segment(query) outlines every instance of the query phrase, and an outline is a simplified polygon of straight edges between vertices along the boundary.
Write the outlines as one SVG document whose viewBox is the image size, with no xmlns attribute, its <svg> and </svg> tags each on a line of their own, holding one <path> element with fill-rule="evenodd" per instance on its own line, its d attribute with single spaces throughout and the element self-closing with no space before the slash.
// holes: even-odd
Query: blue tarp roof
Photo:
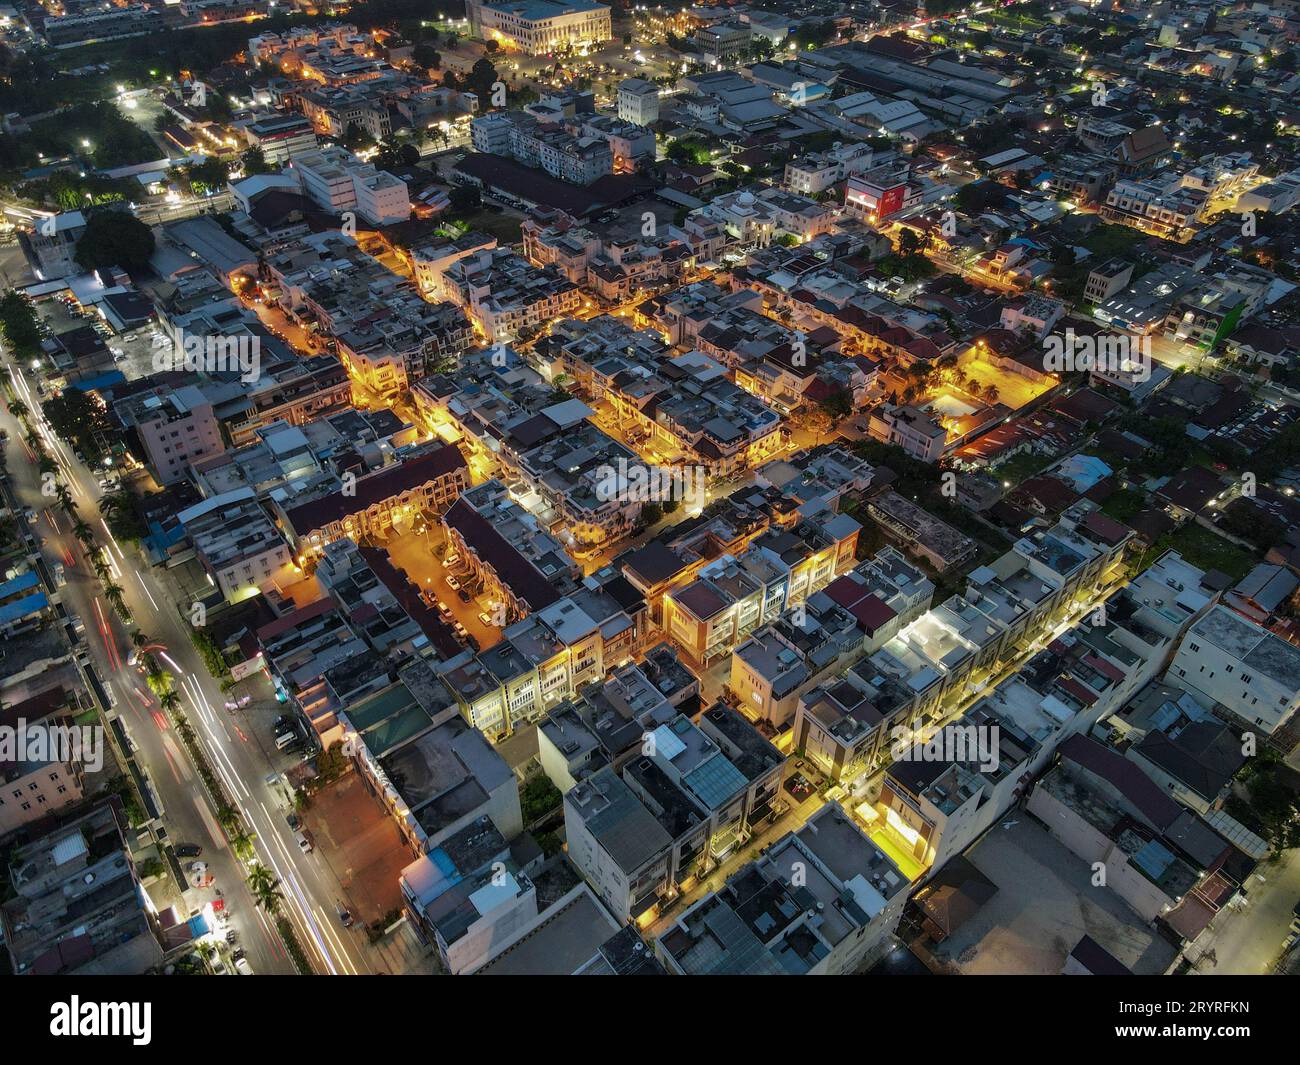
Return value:
<svg viewBox="0 0 1300 1065">
<path fill-rule="evenodd" d="M 40 580 L 34 571 L 29 571 L 0 584 L 0 599 L 3 599 L 29 588 L 35 587 Z"/>
<path fill-rule="evenodd" d="M 19 620 L 42 609 L 49 604 L 44 591 L 12 602 L 0 608 L 0 626 Z"/>
</svg>

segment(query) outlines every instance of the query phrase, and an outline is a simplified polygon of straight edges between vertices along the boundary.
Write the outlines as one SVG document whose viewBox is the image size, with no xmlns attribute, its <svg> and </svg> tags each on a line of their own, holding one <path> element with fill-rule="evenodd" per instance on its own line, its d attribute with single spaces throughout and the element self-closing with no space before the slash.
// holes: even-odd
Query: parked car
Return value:
<svg viewBox="0 0 1300 1065">
<path fill-rule="evenodd" d="M 296 834 L 296 840 L 300 849 L 304 853 L 311 853 L 314 848 L 314 842 L 309 832 L 304 828 L 300 828 Z"/>
<path fill-rule="evenodd" d="M 452 553 L 442 560 L 442 565 L 445 569 L 450 567 L 459 561 L 459 553 Z"/>
<path fill-rule="evenodd" d="M 451 589 L 456 590 L 460 589 L 460 581 L 453 575 L 448 575 L 446 578 L 446 582 Z"/>
<path fill-rule="evenodd" d="M 235 968 L 240 975 L 252 975 L 255 973 L 246 958 L 242 956 L 234 960 Z"/>
<path fill-rule="evenodd" d="M 467 604 L 472 601 L 472 597 L 466 589 L 462 588 L 459 589 L 457 594 L 461 601 Z"/>
<path fill-rule="evenodd" d="M 493 627 L 493 620 L 491 615 L 485 611 L 479 613 L 478 618 L 485 626 Z"/>
<path fill-rule="evenodd" d="M 177 858 L 198 858 L 202 853 L 203 849 L 200 845 L 188 843 L 181 843 L 174 846 L 174 852 Z"/>
</svg>

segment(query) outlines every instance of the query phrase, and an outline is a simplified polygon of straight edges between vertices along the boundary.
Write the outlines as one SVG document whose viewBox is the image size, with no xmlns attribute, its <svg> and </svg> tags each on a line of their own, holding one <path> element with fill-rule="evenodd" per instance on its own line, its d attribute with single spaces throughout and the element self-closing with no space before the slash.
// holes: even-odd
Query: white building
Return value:
<svg viewBox="0 0 1300 1065">
<path fill-rule="evenodd" d="M 291 166 L 300 178 L 305 194 L 322 209 L 337 213 L 353 210 L 371 225 L 387 225 L 408 220 L 411 212 L 408 188 L 403 181 L 362 161 L 342 148 L 328 147 L 319 151 L 300 155 L 292 159 Z"/>
<path fill-rule="evenodd" d="M 486 0 L 467 0 L 466 13 L 474 35 L 484 40 L 494 40 L 534 55 L 555 52 L 567 46 L 577 48 L 609 40 L 612 35 L 610 6 L 588 0 Z"/>
<path fill-rule="evenodd" d="M 629 78 L 621 82 L 618 88 L 617 99 L 618 116 L 621 120 L 643 126 L 649 126 L 658 120 L 660 111 L 659 90 L 657 84 L 638 78 Z"/>
<path fill-rule="evenodd" d="M 1167 679 L 1220 706 L 1245 723 L 1259 727 L 1270 734 L 1276 731 L 1300 704 L 1300 649 L 1220 604 L 1204 615 L 1188 630 L 1166 674 Z"/>
</svg>

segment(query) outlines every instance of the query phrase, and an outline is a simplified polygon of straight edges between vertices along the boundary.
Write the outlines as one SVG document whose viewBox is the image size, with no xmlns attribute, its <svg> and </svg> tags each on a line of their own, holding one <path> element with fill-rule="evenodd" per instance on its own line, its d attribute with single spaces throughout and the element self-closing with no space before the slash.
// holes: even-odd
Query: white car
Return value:
<svg viewBox="0 0 1300 1065">
<path fill-rule="evenodd" d="M 240 957 L 234 962 L 237 972 L 241 975 L 253 975 L 254 971 L 245 957 Z"/>
<path fill-rule="evenodd" d="M 445 569 L 450 567 L 459 561 L 459 553 L 452 553 L 442 560 L 442 565 Z"/>
</svg>

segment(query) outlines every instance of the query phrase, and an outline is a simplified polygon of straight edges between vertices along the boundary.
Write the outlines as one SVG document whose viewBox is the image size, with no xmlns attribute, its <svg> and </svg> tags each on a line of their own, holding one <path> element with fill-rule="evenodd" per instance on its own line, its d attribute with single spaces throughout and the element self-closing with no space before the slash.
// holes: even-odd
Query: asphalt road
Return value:
<svg viewBox="0 0 1300 1065">
<path fill-rule="evenodd" d="M 269 736 L 223 708 L 228 697 L 210 676 L 189 637 L 188 626 L 155 574 L 147 569 L 134 550 L 118 546 L 98 517 L 98 485 L 69 449 L 43 426 L 47 449 L 55 456 L 81 514 L 108 544 L 129 609 L 141 629 L 167 649 L 159 656 L 174 676 L 183 706 L 214 769 L 253 832 L 258 857 L 280 879 L 285 909 L 315 970 L 325 975 L 373 972 L 363 930 L 341 928 L 334 904 L 346 895 L 326 862 L 316 853 L 303 854 L 285 820 L 286 796 L 273 774 L 286 769 L 294 760 L 275 752 Z M 177 735 L 138 671 L 127 666 L 131 645 L 128 632 L 99 593 L 99 585 L 64 514 L 43 509 L 52 501 L 41 495 L 37 462 L 27 455 L 20 425 L 6 408 L 0 420 L 10 434 L 10 472 L 19 499 L 42 512 L 39 527 L 47 559 L 64 562 L 68 583 L 61 591 L 67 611 L 83 618 L 93 665 L 111 692 L 160 797 L 170 841 L 198 843 L 233 916 L 232 920 L 255 973 L 294 973 L 277 935 L 246 889 L 243 866 L 230 850 L 216 820 L 213 806 Z M 18 394 L 34 415 L 39 415 L 39 396 L 21 374 L 8 369 Z M 197 906 L 213 897 L 210 891 L 190 888 L 186 898 Z"/>
</svg>

